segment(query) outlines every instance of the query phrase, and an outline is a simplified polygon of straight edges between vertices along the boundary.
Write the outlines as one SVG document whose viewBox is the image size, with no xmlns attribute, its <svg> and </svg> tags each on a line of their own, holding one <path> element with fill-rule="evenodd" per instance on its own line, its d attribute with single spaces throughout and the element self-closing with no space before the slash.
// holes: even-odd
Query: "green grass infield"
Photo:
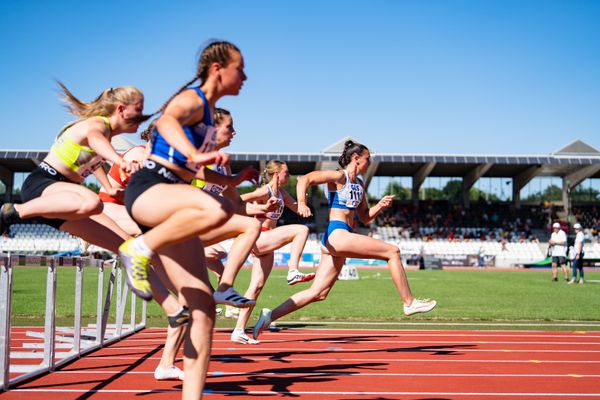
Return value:
<svg viewBox="0 0 600 400">
<path fill-rule="evenodd" d="M 403 315 L 401 301 L 386 269 L 358 268 L 359 280 L 339 280 L 325 301 L 314 303 L 277 321 L 277 327 L 352 328 L 429 329 L 499 329 L 592 331 L 600 329 L 600 271 L 586 270 L 586 283 L 568 285 L 561 278 L 559 282 L 551 282 L 550 269 L 522 270 L 465 269 L 449 270 L 408 270 L 407 274 L 412 291 L 416 297 L 437 299 L 439 306 L 432 312 L 408 317 Z M 46 280 L 46 268 L 15 267 L 13 277 L 12 326 L 35 326 L 44 324 Z M 261 307 L 274 308 L 294 293 L 307 287 L 311 283 L 303 283 L 291 287 L 286 284 L 286 268 L 275 268 L 262 292 L 249 323 L 254 324 Z M 75 274 L 74 268 L 58 267 L 56 308 L 57 326 L 73 326 Z M 83 324 L 95 323 L 97 302 L 97 272 L 86 268 L 84 285 Z M 147 326 L 166 326 L 165 316 L 157 304 L 153 301 L 149 304 Z M 243 268 L 238 275 L 235 288 L 243 294 L 249 282 L 250 268 Z M 216 327 L 234 327 L 235 320 L 218 316 Z M 129 321 L 129 305 L 125 321 Z M 108 280 L 108 270 L 105 280 L 105 287 Z M 114 304 L 111 312 L 114 316 Z"/>
</svg>

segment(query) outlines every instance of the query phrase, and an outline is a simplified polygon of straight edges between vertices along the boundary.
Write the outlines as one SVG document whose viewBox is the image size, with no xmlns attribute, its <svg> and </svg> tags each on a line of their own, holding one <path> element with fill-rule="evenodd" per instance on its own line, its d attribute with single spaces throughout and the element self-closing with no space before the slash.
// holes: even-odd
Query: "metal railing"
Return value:
<svg viewBox="0 0 600 400">
<path fill-rule="evenodd" d="M 5 391 L 11 386 L 53 370 L 81 356 L 125 337 L 145 328 L 147 302 L 142 302 L 141 321 L 136 324 L 136 296 L 131 293 L 131 305 L 130 320 L 128 324 L 123 323 L 129 290 L 128 286 L 123 284 L 122 269 L 116 259 L 106 261 L 83 257 L 67 257 L 0 254 L 0 390 Z M 43 352 L 11 351 L 11 324 L 13 281 L 13 272 L 16 267 L 25 266 L 34 267 L 47 267 L 45 315 L 44 332 L 27 331 L 25 336 L 37 339 L 43 339 L 43 343 L 24 343 L 23 348 L 42 348 Z M 57 267 L 76 268 L 75 279 L 74 327 L 56 327 Z M 90 268 L 96 268 L 98 276 L 96 323 L 82 328 L 82 315 L 84 271 Z M 11 359 L 41 359 L 38 364 L 11 364 Z M 105 297 L 104 295 L 104 271 L 107 264 L 111 268 Z M 113 297 L 115 297 L 115 324 L 108 324 Z M 86 296 L 93 295 L 87 291 Z"/>
</svg>

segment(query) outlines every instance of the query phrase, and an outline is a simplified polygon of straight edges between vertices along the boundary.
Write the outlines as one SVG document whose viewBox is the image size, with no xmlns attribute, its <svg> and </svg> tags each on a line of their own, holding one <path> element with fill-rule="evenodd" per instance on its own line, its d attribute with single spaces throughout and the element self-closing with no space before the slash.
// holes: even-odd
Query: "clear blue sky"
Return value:
<svg viewBox="0 0 600 400">
<path fill-rule="evenodd" d="M 238 134 L 230 151 L 317 152 L 345 136 L 354 136 L 376 152 L 490 154 L 549 154 L 578 138 L 600 149 L 600 1 L 309 1 L 97 1 L 32 1 L 2 1 L 0 7 L 0 43 L 2 86 L 0 101 L 3 127 L 0 149 L 48 149 L 60 127 L 71 119 L 56 96 L 54 78 L 62 80 L 80 99 L 91 100 L 105 88 L 129 83 L 145 91 L 147 112 L 152 112 L 194 73 L 198 50 L 210 37 L 232 41 L 243 51 L 248 79 L 239 97 L 224 98 L 220 104 L 233 112 Z"/>
</svg>

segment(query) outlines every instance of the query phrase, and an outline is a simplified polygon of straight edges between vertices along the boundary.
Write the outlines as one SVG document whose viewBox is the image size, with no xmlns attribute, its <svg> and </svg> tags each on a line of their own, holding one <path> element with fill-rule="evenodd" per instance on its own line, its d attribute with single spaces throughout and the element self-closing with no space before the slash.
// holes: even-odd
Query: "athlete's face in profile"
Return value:
<svg viewBox="0 0 600 400">
<path fill-rule="evenodd" d="M 118 107 L 117 112 L 119 112 L 121 116 L 126 123 L 126 133 L 135 133 L 138 129 L 142 121 L 141 118 L 143 115 L 144 101 L 143 97 L 136 102 Z"/>
<path fill-rule="evenodd" d="M 280 168 L 278 174 L 278 182 L 280 186 L 282 186 L 288 183 L 289 179 L 289 170 L 287 165 L 283 164 Z"/>
<path fill-rule="evenodd" d="M 230 59 L 228 64 L 220 69 L 219 72 L 221 81 L 225 94 L 232 95 L 237 95 L 240 91 L 243 83 L 247 78 L 244 72 L 244 61 L 241 53 L 230 49 Z"/>
<path fill-rule="evenodd" d="M 364 150 L 356 159 L 356 161 L 359 173 L 363 174 L 366 173 L 369 166 L 371 162 L 370 157 L 370 153 L 368 150 Z"/>
<path fill-rule="evenodd" d="M 216 144 L 217 148 L 223 148 L 229 146 L 233 137 L 234 137 L 236 133 L 234 129 L 233 124 L 232 117 L 229 115 L 223 115 L 221 122 L 217 127 Z"/>
</svg>

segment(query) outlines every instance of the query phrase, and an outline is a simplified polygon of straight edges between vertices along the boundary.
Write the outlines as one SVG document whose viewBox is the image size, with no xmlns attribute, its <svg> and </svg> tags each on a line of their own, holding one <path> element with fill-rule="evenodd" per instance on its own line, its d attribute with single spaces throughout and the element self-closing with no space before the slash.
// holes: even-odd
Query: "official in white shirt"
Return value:
<svg viewBox="0 0 600 400">
<path fill-rule="evenodd" d="M 584 236 L 581 224 L 575 223 L 573 227 L 576 233 L 573 249 L 573 254 L 571 262 L 572 264 L 572 279 L 567 283 L 571 284 L 575 283 L 577 278 L 577 273 L 579 270 L 579 279 L 578 283 L 583 285 L 584 281 L 584 273 L 583 264 L 584 250 L 583 252 Z"/>
<path fill-rule="evenodd" d="M 558 281 L 558 266 L 560 266 L 563 272 L 565 281 L 568 281 L 568 269 L 566 264 L 567 248 L 567 237 L 565 232 L 561 229 L 561 225 L 557 222 L 552 224 L 553 232 L 549 241 L 549 245 L 551 246 L 552 268 L 552 281 Z"/>
</svg>

